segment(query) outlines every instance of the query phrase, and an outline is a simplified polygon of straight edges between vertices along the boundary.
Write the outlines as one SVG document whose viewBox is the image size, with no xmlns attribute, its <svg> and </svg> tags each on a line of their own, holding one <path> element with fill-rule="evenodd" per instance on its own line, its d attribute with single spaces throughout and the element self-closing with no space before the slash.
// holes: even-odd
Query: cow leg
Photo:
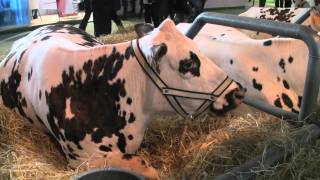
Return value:
<svg viewBox="0 0 320 180">
<path fill-rule="evenodd" d="M 111 152 L 113 153 L 108 153 L 105 158 L 99 158 L 97 159 L 93 158 L 88 161 L 87 165 L 91 168 L 96 168 L 107 167 L 124 169 L 130 171 L 131 171 L 137 174 L 145 177 L 149 179 L 159 179 L 157 171 L 151 166 L 147 164 L 147 162 L 141 157 L 137 155 L 131 154 L 126 154 Z"/>
</svg>

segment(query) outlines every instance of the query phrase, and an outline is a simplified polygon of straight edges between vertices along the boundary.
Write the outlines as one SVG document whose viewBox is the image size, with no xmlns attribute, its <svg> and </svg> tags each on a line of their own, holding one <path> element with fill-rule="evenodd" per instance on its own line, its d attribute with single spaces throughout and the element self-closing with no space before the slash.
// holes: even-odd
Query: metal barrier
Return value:
<svg viewBox="0 0 320 180">
<path fill-rule="evenodd" d="M 303 96 L 301 110 L 299 114 L 298 120 L 301 121 L 308 119 L 312 121 L 316 120 L 316 104 L 319 90 L 320 80 L 320 42 L 320 38 L 315 32 L 308 28 L 300 25 L 294 24 L 284 23 L 272 21 L 261 19 L 255 19 L 246 17 L 242 17 L 234 15 L 223 14 L 208 12 L 206 12 L 199 15 L 192 24 L 186 33 L 186 36 L 193 39 L 205 24 L 208 23 L 239 28 L 244 29 L 262 32 L 288 37 L 299 39 L 305 42 L 309 50 L 309 58 Z M 247 103 L 255 107 L 264 107 L 259 109 L 272 113 L 277 116 L 281 115 L 285 115 L 289 113 L 282 110 L 275 111 L 274 107 L 272 107 L 262 104 L 258 104 L 251 100 L 246 99 Z"/>
<path fill-rule="evenodd" d="M 248 98 L 245 99 L 245 103 L 273 115 L 286 119 L 295 119 L 299 124 L 303 124 L 305 122 L 312 123 L 317 123 L 317 115 L 316 111 L 317 107 L 317 100 L 320 82 L 320 38 L 315 32 L 308 28 L 300 25 L 272 21 L 261 19 L 257 19 L 232 15 L 206 12 L 199 15 L 192 24 L 185 35 L 192 39 L 196 36 L 204 25 L 208 23 L 256 31 L 279 35 L 281 36 L 294 38 L 304 41 L 308 48 L 309 52 L 309 58 L 307 67 L 307 71 L 301 109 L 298 115 L 294 113 L 285 111 L 281 109 L 265 104 L 256 102 L 252 99 Z M 245 165 L 230 171 L 229 175 L 222 175 L 217 179 L 250 179 L 254 176 L 253 169 L 257 169 L 261 165 L 269 166 L 283 160 L 284 152 L 284 148 L 276 147 L 268 149 L 264 156 L 258 157 L 250 162 L 246 163 Z M 311 133 L 307 135 L 309 138 L 307 142 L 310 142 L 320 136 L 320 128 L 314 124 L 310 124 L 306 129 L 312 129 L 315 133 Z M 247 174 L 243 178 L 236 175 Z M 275 154 L 279 154 L 276 158 L 271 156 Z M 307 143 L 300 143 L 301 147 Z M 293 152 L 288 152 L 288 155 Z M 234 174 L 231 177 L 230 174 Z"/>
</svg>

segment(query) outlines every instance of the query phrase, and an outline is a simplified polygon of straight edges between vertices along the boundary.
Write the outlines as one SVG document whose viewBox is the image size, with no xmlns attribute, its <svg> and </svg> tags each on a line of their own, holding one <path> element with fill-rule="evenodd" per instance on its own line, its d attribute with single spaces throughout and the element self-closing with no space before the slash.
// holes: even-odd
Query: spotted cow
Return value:
<svg viewBox="0 0 320 180">
<path fill-rule="evenodd" d="M 310 8 L 268 8 L 252 7 L 245 12 L 241 14 L 238 15 L 240 16 L 249 17 L 259 19 L 265 19 L 269 20 L 276 21 L 291 23 L 296 23 L 299 18 L 305 13 L 310 10 L 308 9 Z M 310 12 L 310 16 L 304 21 L 303 20 L 302 25 L 307 26 L 318 32 L 320 31 L 320 14 L 318 10 L 314 7 L 313 7 Z M 272 35 L 264 33 L 259 32 L 255 32 L 247 30 L 241 29 L 242 32 L 253 38 L 258 39 L 263 39 L 270 38 L 273 36 Z"/>
<path fill-rule="evenodd" d="M 166 115 L 175 113 L 167 100 L 144 71 L 139 64 L 131 42 L 126 42 L 118 44 L 103 45 L 88 34 L 77 28 L 67 25 L 50 25 L 38 29 L 14 43 L 9 55 L 0 63 L 0 88 L 2 104 L 17 113 L 34 126 L 47 131 L 58 141 L 69 162 L 70 168 L 76 168 L 84 164 L 90 167 L 110 167 L 127 169 L 149 178 L 157 178 L 157 172 L 135 153 L 140 145 L 145 131 L 150 121 L 157 115 Z M 153 70 L 169 87 L 189 91 L 210 93 L 228 76 L 209 59 L 201 53 L 193 41 L 187 38 L 177 30 L 172 20 L 165 20 L 156 30 L 149 25 L 140 24 L 136 26 L 136 30 L 140 36 L 138 40 L 141 52 L 149 64 L 154 66 Z M 240 103 L 245 91 L 238 83 L 231 81 L 214 103 L 212 108 L 220 113 L 231 109 Z M 202 100 L 175 97 L 186 110 L 191 111 L 203 103 Z"/>
<path fill-rule="evenodd" d="M 305 44 L 300 40 L 288 38 L 282 38 L 276 37 L 262 40 L 252 39 L 237 29 L 228 27 L 210 24 L 206 24 L 195 38 L 194 40 L 202 52 L 206 55 L 221 68 L 230 75 L 230 77 L 241 83 L 247 90 L 246 96 L 256 100 L 258 102 L 266 103 L 297 114 L 300 110 L 308 58 L 308 50 Z M 178 24 L 178 29 L 184 32 L 189 28 L 190 24 Z"/>
</svg>

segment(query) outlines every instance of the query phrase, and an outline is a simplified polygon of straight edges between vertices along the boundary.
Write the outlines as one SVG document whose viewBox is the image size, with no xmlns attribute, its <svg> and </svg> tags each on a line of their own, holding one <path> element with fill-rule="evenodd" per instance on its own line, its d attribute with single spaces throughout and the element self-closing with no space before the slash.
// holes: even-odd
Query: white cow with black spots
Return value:
<svg viewBox="0 0 320 180">
<path fill-rule="evenodd" d="M 296 113 L 300 111 L 301 102 L 306 74 L 307 63 L 308 59 L 308 50 L 303 41 L 290 38 L 282 38 L 276 37 L 268 39 L 259 40 L 251 38 L 237 29 L 218 25 L 206 24 L 194 39 L 194 41 L 198 46 L 202 52 L 221 68 L 230 75 L 230 77 L 241 83 L 247 90 L 246 96 L 256 100 L 256 101 L 266 103 Z M 190 24 L 180 24 L 176 27 L 184 33 L 188 28 Z"/>
<path fill-rule="evenodd" d="M 145 73 L 137 61 L 137 57 L 130 42 L 111 45 L 102 45 L 92 37 L 79 29 L 66 25 L 53 25 L 39 28 L 15 43 L 9 54 L 0 64 L 0 84 L 1 100 L 3 105 L 16 112 L 36 127 L 48 131 L 58 141 L 66 156 L 72 169 L 84 164 L 90 167 L 111 167 L 128 169 L 146 177 L 157 178 L 157 172 L 135 153 L 140 146 L 144 133 L 150 121 L 157 115 L 175 114 L 175 112 L 161 92 Z M 193 41 L 187 38 L 177 30 L 172 21 L 166 20 L 158 28 L 153 30 L 149 25 L 137 25 L 136 30 L 140 36 L 139 45 L 142 53 L 158 75 L 169 87 L 191 91 L 210 93 L 228 76 L 209 59 L 201 53 Z M 213 109 L 221 113 L 236 107 L 242 100 L 245 90 L 236 83 L 231 82 L 213 104 Z M 175 97 L 187 111 L 194 111 L 203 101 Z"/>
</svg>

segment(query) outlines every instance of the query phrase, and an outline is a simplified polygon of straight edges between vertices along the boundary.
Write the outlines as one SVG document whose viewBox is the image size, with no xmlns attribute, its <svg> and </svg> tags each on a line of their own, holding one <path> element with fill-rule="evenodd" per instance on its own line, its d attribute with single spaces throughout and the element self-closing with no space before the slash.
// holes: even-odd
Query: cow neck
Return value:
<svg viewBox="0 0 320 180">
<path fill-rule="evenodd" d="M 233 80 L 227 76 L 220 84 L 217 88 L 212 91 L 212 93 L 198 92 L 173 88 L 172 88 L 165 83 L 158 74 L 151 66 L 148 62 L 145 56 L 142 52 L 140 48 L 138 39 L 136 39 L 131 42 L 134 54 L 139 64 L 145 73 L 152 81 L 163 95 L 169 103 L 172 108 L 181 116 L 188 119 L 193 119 L 199 116 L 205 112 L 213 102 L 215 102 L 217 98 L 221 96 L 228 87 L 232 84 Z M 177 98 L 178 97 L 183 98 L 203 100 L 203 102 L 195 111 L 191 112 L 187 112 L 180 103 Z"/>
</svg>

